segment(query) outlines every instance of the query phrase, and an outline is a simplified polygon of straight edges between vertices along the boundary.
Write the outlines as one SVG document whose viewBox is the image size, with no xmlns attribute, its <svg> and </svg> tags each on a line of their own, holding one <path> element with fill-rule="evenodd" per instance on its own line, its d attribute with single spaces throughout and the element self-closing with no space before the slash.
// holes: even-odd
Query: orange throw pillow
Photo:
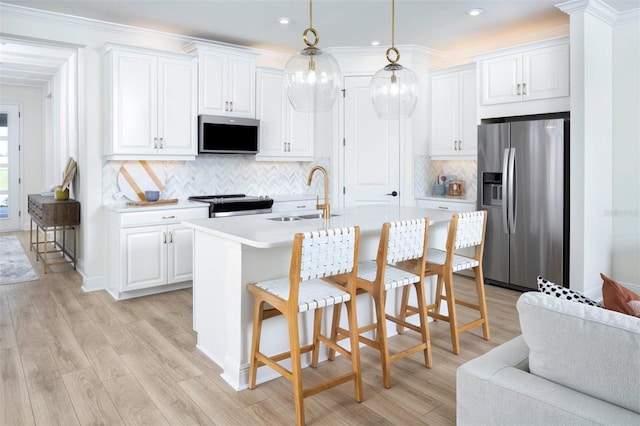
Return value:
<svg viewBox="0 0 640 426">
<path fill-rule="evenodd" d="M 637 294 L 601 273 L 600 275 L 603 280 L 602 292 L 604 305 L 606 309 L 612 310 L 633 316 L 640 316 L 635 308 L 640 301 L 640 295 Z"/>
</svg>

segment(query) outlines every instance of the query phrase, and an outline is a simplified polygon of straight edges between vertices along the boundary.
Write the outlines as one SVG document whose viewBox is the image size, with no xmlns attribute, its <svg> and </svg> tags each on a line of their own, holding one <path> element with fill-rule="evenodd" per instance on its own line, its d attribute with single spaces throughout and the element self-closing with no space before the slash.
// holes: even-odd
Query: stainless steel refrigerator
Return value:
<svg viewBox="0 0 640 426">
<path fill-rule="evenodd" d="M 537 289 L 536 276 L 541 275 L 554 282 L 568 286 L 568 237 L 569 233 L 568 172 L 569 121 L 564 119 L 546 119 L 530 121 L 515 121 L 479 125 L 478 130 L 478 199 L 478 208 L 488 211 L 483 268 L 486 283 L 525 291 Z"/>
</svg>

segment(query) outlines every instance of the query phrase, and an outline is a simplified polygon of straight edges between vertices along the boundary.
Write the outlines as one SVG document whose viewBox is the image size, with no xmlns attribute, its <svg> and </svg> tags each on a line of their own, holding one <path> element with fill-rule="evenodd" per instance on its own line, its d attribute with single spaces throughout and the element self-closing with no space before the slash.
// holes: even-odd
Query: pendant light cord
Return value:
<svg viewBox="0 0 640 426">
<path fill-rule="evenodd" d="M 386 52 L 386 57 L 390 64 L 396 64 L 400 58 L 400 54 L 398 50 L 395 46 L 395 0 L 392 0 L 392 31 L 391 42 L 392 40 L 391 46 Z M 392 56 L 393 53 L 396 56 Z"/>
<path fill-rule="evenodd" d="M 309 3 L 310 3 L 309 12 L 309 19 L 310 23 L 309 27 L 311 28 L 313 27 L 312 20 L 312 0 L 310 0 Z"/>
<path fill-rule="evenodd" d="M 392 43 L 392 47 L 395 47 L 395 0 L 392 0 Z"/>
</svg>

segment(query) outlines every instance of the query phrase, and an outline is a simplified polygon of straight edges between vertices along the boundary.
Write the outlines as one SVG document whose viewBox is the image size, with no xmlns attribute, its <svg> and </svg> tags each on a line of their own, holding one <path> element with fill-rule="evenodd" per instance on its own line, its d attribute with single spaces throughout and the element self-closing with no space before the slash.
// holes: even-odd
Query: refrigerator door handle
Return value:
<svg viewBox="0 0 640 426">
<path fill-rule="evenodd" d="M 514 234 L 516 230 L 516 221 L 517 217 L 516 206 L 516 194 L 515 161 L 515 157 L 516 153 L 515 148 L 510 148 L 508 168 L 508 205 L 509 203 L 508 213 L 509 233 Z"/>
<path fill-rule="evenodd" d="M 509 148 L 505 148 L 503 157 L 502 178 L 502 215 L 503 233 L 509 233 L 508 214 L 508 197 L 505 197 L 508 186 L 508 170 Z"/>
</svg>

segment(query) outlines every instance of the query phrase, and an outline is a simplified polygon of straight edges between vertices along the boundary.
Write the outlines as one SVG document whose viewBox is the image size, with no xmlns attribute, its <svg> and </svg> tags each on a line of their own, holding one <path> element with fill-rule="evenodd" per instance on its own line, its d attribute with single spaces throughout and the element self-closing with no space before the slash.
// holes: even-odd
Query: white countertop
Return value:
<svg viewBox="0 0 640 426">
<path fill-rule="evenodd" d="M 184 199 L 186 200 L 179 200 L 178 203 L 172 204 L 162 204 L 143 206 L 130 206 L 125 202 L 112 203 L 108 204 L 103 204 L 103 208 L 115 212 L 119 213 L 132 212 L 147 211 L 173 209 L 198 208 L 198 207 L 209 208 L 209 204 L 205 203 Z"/>
<path fill-rule="evenodd" d="M 305 219 L 287 222 L 268 220 L 272 218 L 285 216 L 285 213 L 271 213 L 267 214 L 190 220 L 181 223 L 185 226 L 250 246 L 258 248 L 267 248 L 290 244 L 295 234 L 319 229 L 355 226 L 359 226 L 362 234 L 367 233 L 380 232 L 381 226 L 385 222 L 410 219 L 424 217 L 428 217 L 431 225 L 450 222 L 452 213 L 438 210 L 413 207 L 389 207 L 381 205 L 367 205 L 348 208 L 334 211 L 327 225 L 323 219 Z"/>
</svg>

